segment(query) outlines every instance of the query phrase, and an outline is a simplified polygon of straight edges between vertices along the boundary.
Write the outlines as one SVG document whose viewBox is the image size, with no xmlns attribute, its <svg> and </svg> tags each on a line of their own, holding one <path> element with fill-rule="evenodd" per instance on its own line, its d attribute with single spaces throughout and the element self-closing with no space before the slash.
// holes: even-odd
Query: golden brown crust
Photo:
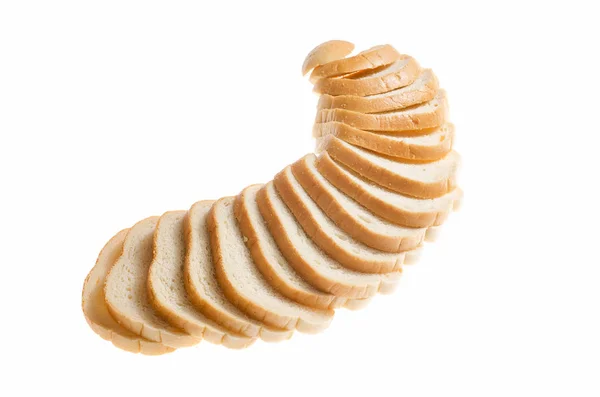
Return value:
<svg viewBox="0 0 600 397">
<path fill-rule="evenodd" d="M 340 140 L 332 136 L 323 137 L 322 150 L 327 152 L 333 158 L 367 179 L 372 181 L 383 187 L 396 192 L 418 198 L 423 198 L 427 199 L 440 197 L 453 190 L 456 186 L 456 174 L 455 170 L 451 170 L 450 175 L 446 178 L 435 181 L 425 182 L 410 179 L 395 173 L 384 167 L 369 161 L 361 156 L 357 155 L 340 142 Z"/>
<path fill-rule="evenodd" d="M 354 44 L 346 41 L 336 40 L 330 40 L 319 45 L 309 52 L 309 53 L 306 57 L 302 66 L 302 75 L 306 75 L 310 71 L 319 66 L 325 64 L 342 59 L 351 53 L 354 49 Z"/>
<path fill-rule="evenodd" d="M 379 198 L 363 188 L 345 175 L 341 170 L 341 166 L 335 163 L 328 153 L 323 153 L 317 158 L 316 165 L 319 172 L 340 190 L 349 197 L 353 199 L 377 215 L 391 222 L 402 226 L 413 227 L 423 227 L 436 226 L 442 224 L 451 210 L 451 205 L 440 211 L 411 212 L 393 205 Z"/>
<path fill-rule="evenodd" d="M 322 78 L 333 77 L 343 75 L 360 71 L 374 69 L 381 66 L 390 64 L 400 58 L 400 54 L 390 45 L 383 45 L 370 48 L 354 56 L 327 63 L 316 67 L 311 74 L 309 81 L 314 82 Z"/>
<path fill-rule="evenodd" d="M 314 92 L 321 94 L 326 94 L 334 96 L 341 95 L 363 96 L 379 94 L 391 91 L 408 85 L 414 82 L 420 73 L 420 67 L 413 57 L 403 56 L 408 62 L 400 69 L 381 76 L 376 76 L 372 77 L 366 76 L 360 79 L 352 78 L 354 76 L 324 78 L 317 80 L 314 84 Z"/>
<path fill-rule="evenodd" d="M 392 91 L 390 95 L 380 96 L 379 95 L 362 97 L 361 96 L 347 95 L 334 96 L 325 94 L 320 95 L 319 101 L 317 106 L 318 110 L 327 109 L 344 109 L 364 113 L 375 113 L 386 112 L 405 108 L 426 102 L 434 98 L 439 87 L 438 80 L 430 69 L 426 69 L 421 72 L 428 76 L 423 83 L 418 85 L 415 81 L 410 85 L 403 88 Z"/>
<path fill-rule="evenodd" d="M 433 145 L 420 145 L 417 141 L 409 139 L 402 140 L 389 135 L 362 130 L 339 122 L 329 122 L 327 123 L 318 123 L 314 125 L 314 135 L 318 137 L 324 137 L 330 135 L 334 136 L 350 144 L 364 148 L 374 152 L 400 159 L 431 161 L 437 160 L 442 158 L 452 150 L 454 135 L 454 125 L 449 123 L 442 127 L 447 130 L 440 136 L 440 140 Z"/>
<path fill-rule="evenodd" d="M 401 237 L 379 234 L 367 228 L 361 223 L 340 204 L 334 195 L 330 194 L 328 190 L 322 187 L 320 183 L 307 168 L 306 160 L 303 158 L 292 165 L 292 170 L 296 178 L 310 196 L 336 225 L 346 232 L 353 238 L 373 248 L 388 252 L 402 252 L 417 248 L 422 242 L 424 237 L 424 233 L 413 237 Z"/>
<path fill-rule="evenodd" d="M 387 113 L 371 114 L 366 114 L 345 109 L 323 109 L 317 113 L 316 123 L 339 122 L 360 129 L 372 131 L 388 131 L 393 132 L 423 130 L 437 127 L 445 123 L 447 112 L 447 104 L 444 90 L 440 90 L 432 102 L 428 102 L 409 109 Z"/>
</svg>

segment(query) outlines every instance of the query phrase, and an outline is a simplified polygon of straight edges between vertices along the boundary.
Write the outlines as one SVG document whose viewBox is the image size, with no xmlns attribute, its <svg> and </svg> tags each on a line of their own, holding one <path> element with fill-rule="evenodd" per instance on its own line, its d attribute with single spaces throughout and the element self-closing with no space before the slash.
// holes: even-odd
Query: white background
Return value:
<svg viewBox="0 0 600 397">
<path fill-rule="evenodd" d="M 458 2 L 454 1 L 235 2 L 107 1 L 1 1 L 0 6 L 0 218 L 1 395 L 146 395 L 266 395 L 289 396 L 336 395 L 471 396 L 600 396 L 600 261 L 598 257 L 599 103 L 598 14 L 591 1 Z M 81 285 L 100 248 L 114 233 L 147 216 L 189 207 L 194 201 L 236 194 L 246 185 L 269 180 L 281 168 L 312 150 L 311 129 L 317 98 L 299 71 L 305 55 L 317 44 L 334 38 L 353 41 L 361 49 L 388 42 L 434 70 L 448 93 L 463 163 L 460 182 L 466 193 L 463 209 L 448 221 L 438 242 L 427 246 L 421 263 L 407 269 L 399 290 L 393 296 L 379 297 L 363 312 L 339 311 L 330 329 L 317 336 L 296 335 L 289 343 L 258 343 L 246 351 L 233 351 L 207 343 L 158 358 L 122 353 L 88 329 L 80 309 Z"/>
</svg>

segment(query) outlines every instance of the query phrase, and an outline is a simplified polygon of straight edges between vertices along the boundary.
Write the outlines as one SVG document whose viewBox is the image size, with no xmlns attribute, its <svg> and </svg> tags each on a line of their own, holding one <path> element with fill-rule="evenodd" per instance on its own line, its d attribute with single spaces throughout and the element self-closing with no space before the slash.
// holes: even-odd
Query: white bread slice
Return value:
<svg viewBox="0 0 600 397">
<path fill-rule="evenodd" d="M 268 182 L 257 194 L 257 202 L 262 216 L 265 220 L 270 232 L 282 253 L 298 273 L 309 283 L 323 291 L 336 295 L 354 298 L 364 298 L 374 296 L 377 292 L 384 293 L 390 293 L 395 288 L 402 272 L 396 272 L 385 274 L 370 274 L 357 272 L 346 268 L 328 256 L 316 246 L 297 223 L 293 215 L 279 196 L 272 182 Z"/>
<path fill-rule="evenodd" d="M 414 58 L 404 55 L 393 63 L 368 73 L 361 72 L 353 75 L 348 76 L 325 78 L 317 80 L 314 84 L 313 91 L 320 94 L 326 94 L 334 96 L 341 95 L 345 95 L 364 96 L 385 93 L 411 84 L 416 80 L 420 73 L 420 67 Z"/>
<path fill-rule="evenodd" d="M 406 255 L 412 255 L 411 251 L 400 253 L 393 253 L 381 251 L 368 246 L 354 239 L 342 229 L 337 226 L 319 207 L 296 179 L 293 174 L 290 165 L 275 176 L 273 182 L 280 197 L 293 214 L 297 222 L 314 243 L 332 258 L 347 268 L 360 272 L 371 273 L 387 273 L 400 270 Z"/>
<path fill-rule="evenodd" d="M 82 309 L 87 322 L 94 332 L 104 339 L 111 342 L 117 347 L 130 352 L 151 355 L 158 355 L 168 353 L 176 350 L 160 343 L 148 340 L 130 331 L 122 326 L 110 315 L 104 299 L 104 285 L 106 277 L 110 269 L 121 254 L 128 229 L 118 233 L 108 241 L 100 253 L 95 265 L 91 270 L 85 280 L 82 293 Z"/>
<path fill-rule="evenodd" d="M 228 330 L 205 316 L 197 310 L 189 299 L 185 290 L 184 275 L 183 269 L 185 260 L 185 240 L 184 221 L 187 211 L 172 211 L 164 213 L 159 220 L 154 235 L 154 257 L 149 269 L 148 286 L 150 300 L 156 310 L 173 325 L 183 329 L 191 335 L 205 339 L 212 343 L 221 344 L 230 348 L 243 348 L 252 344 L 255 339 Z"/>
<path fill-rule="evenodd" d="M 190 335 L 181 329 L 170 325 L 153 307 L 150 302 L 147 289 L 148 271 L 153 258 L 153 235 L 159 217 L 149 217 L 135 224 L 128 232 L 124 242 L 122 254 L 110 270 L 106 278 L 104 291 L 106 304 L 111 315 L 122 325 L 131 331 L 148 339 L 174 348 L 190 346 L 198 343 L 202 339 Z"/>
<path fill-rule="evenodd" d="M 411 131 L 411 135 L 417 135 L 417 131 L 438 127 L 446 122 L 447 116 L 447 102 L 445 90 L 439 90 L 434 98 L 427 102 L 404 109 L 389 112 L 373 114 L 367 114 L 345 109 L 324 109 L 317 112 L 316 123 L 339 122 L 360 129 L 372 131 L 384 131 L 398 133 L 404 131 Z"/>
<path fill-rule="evenodd" d="M 420 199 L 399 194 L 383 188 L 365 180 L 338 164 L 327 153 L 323 153 L 316 159 L 316 167 L 322 175 L 342 192 L 375 214 L 397 225 L 419 228 L 441 225 L 445 220 L 452 209 L 458 206 L 462 197 L 462 191 L 457 188 L 443 196 L 433 199 Z"/>
<path fill-rule="evenodd" d="M 315 162 L 317 157 L 313 154 L 308 154 L 292 165 L 292 172 L 298 181 L 310 196 L 335 224 L 355 239 L 369 246 L 382 251 L 393 252 L 400 252 L 418 248 L 422 243 L 426 234 L 426 228 L 410 228 L 397 225 L 375 215 L 370 211 L 343 193 L 322 175 L 318 172 Z"/>
<path fill-rule="evenodd" d="M 262 274 L 277 291 L 290 299 L 305 305 L 321 309 L 334 309 L 342 306 L 354 310 L 365 307 L 369 299 L 361 299 L 355 300 L 328 294 L 317 289 L 303 279 L 293 268 L 281 253 L 269 231 L 260 213 L 256 200 L 256 196 L 262 185 L 251 185 L 243 190 L 236 199 L 234 205 L 234 210 L 237 221 L 247 246 L 257 267 Z"/>
<path fill-rule="evenodd" d="M 351 53 L 354 49 L 355 45 L 347 41 L 335 40 L 330 40 L 319 45 L 309 52 L 304 61 L 302 67 L 302 75 L 305 75 L 316 67 L 337 60 L 342 59 Z"/>
<path fill-rule="evenodd" d="M 333 158 L 337 161 L 363 177 L 376 183 L 383 187 L 396 192 L 420 198 L 435 198 L 440 197 L 452 191 L 456 186 L 456 175 L 460 162 L 460 158 L 457 152 L 452 151 L 443 158 L 433 162 L 410 162 L 406 160 L 400 162 L 388 157 L 374 153 L 350 144 L 331 135 L 322 138 L 319 143 L 318 152 L 326 151 Z"/>
<path fill-rule="evenodd" d="M 401 159 L 431 161 L 443 158 L 452 150 L 454 135 L 454 125 L 450 123 L 432 129 L 420 131 L 428 131 L 427 135 L 411 136 L 400 136 L 391 134 L 377 133 L 363 130 L 338 122 L 330 122 L 326 123 L 315 123 L 313 131 L 317 141 L 317 148 L 319 148 L 319 138 L 330 135 L 334 136 L 353 145 L 388 156 Z"/>
<path fill-rule="evenodd" d="M 401 55 L 390 45 L 379 45 L 363 51 L 354 56 L 329 62 L 315 67 L 310 76 L 310 82 L 314 82 L 322 78 L 340 76 L 364 70 L 369 70 L 390 64 L 399 59 Z"/>
<path fill-rule="evenodd" d="M 241 311 L 226 298 L 217 281 L 210 244 L 210 238 L 207 227 L 208 214 L 213 203 L 212 201 L 199 201 L 190 208 L 186 221 L 186 259 L 184 267 L 185 284 L 188 295 L 193 304 L 205 315 L 225 327 L 243 335 L 254 337 L 259 337 L 266 342 L 276 342 L 289 339 L 292 335 L 292 331 L 272 328 L 259 321 L 254 320 Z"/>
<path fill-rule="evenodd" d="M 316 333 L 328 327 L 332 320 L 334 314 L 333 310 L 320 310 L 301 305 L 280 294 L 269 284 L 256 267 L 245 244 L 243 236 L 238 227 L 234 212 L 234 197 L 226 197 L 217 201 L 211 209 L 207 223 L 211 237 L 211 246 L 218 281 L 226 297 L 248 315 L 273 327 L 290 330 L 296 329 L 301 332 L 308 333 Z"/>
<path fill-rule="evenodd" d="M 361 97 L 361 96 L 346 95 L 334 96 L 324 94 L 320 96 L 317 109 L 344 109 L 357 112 L 366 113 L 378 113 L 391 111 L 405 108 L 426 102 L 434 98 L 438 90 L 439 86 L 438 80 L 431 69 L 424 69 L 419 76 L 412 84 L 384 93 Z"/>
</svg>

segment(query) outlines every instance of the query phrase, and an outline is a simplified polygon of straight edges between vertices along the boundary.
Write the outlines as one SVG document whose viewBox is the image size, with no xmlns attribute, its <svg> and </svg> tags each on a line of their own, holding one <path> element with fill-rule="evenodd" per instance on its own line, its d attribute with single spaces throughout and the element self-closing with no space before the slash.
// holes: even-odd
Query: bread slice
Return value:
<svg viewBox="0 0 600 397">
<path fill-rule="evenodd" d="M 257 193 L 263 185 L 253 185 L 244 189 L 236 199 L 234 205 L 234 210 L 238 225 L 255 264 L 257 268 L 272 286 L 280 293 L 292 300 L 308 306 L 320 309 L 332 309 L 340 307 L 344 307 L 354 310 L 362 308 L 366 306 L 368 299 L 361 299 L 355 300 L 337 296 L 320 291 L 304 280 L 293 268 L 281 253 L 269 231 L 260 213 L 256 200 Z"/>
<path fill-rule="evenodd" d="M 325 109 L 344 109 L 357 112 L 366 113 L 378 113 L 391 111 L 405 108 L 420 104 L 429 101 L 435 97 L 439 87 L 438 81 L 431 69 L 424 69 L 416 80 L 410 85 L 380 94 L 361 97 L 361 96 L 346 95 L 334 96 L 324 94 L 320 96 L 318 104 L 318 110 Z"/>
<path fill-rule="evenodd" d="M 256 267 L 245 244 L 243 236 L 238 227 L 234 212 L 234 197 L 226 197 L 217 201 L 211 209 L 207 222 L 211 239 L 211 248 L 215 265 L 217 278 L 226 297 L 248 315 L 273 327 L 290 330 L 296 329 L 301 332 L 310 333 L 316 333 L 327 328 L 333 318 L 334 310 L 320 310 L 301 305 L 280 294 L 269 284 Z"/>
<path fill-rule="evenodd" d="M 361 272 L 370 273 L 387 273 L 400 270 L 406 255 L 410 256 L 413 252 L 393 253 L 381 251 L 368 246 L 354 239 L 347 233 L 336 225 L 319 207 L 296 179 L 293 174 L 290 165 L 275 176 L 273 182 L 280 197 L 293 214 L 297 222 L 314 243 L 332 258 L 347 268 Z"/>
<path fill-rule="evenodd" d="M 313 131 L 318 140 L 322 137 L 332 135 L 350 144 L 364 148 L 373 152 L 400 159 L 431 161 L 443 158 L 452 150 L 454 135 L 454 125 L 450 123 L 428 130 L 426 135 L 412 136 L 400 136 L 392 134 L 377 133 L 363 130 L 338 122 L 329 122 L 325 123 L 315 123 Z M 316 147 L 320 148 L 319 140 Z"/>
<path fill-rule="evenodd" d="M 316 67 L 334 61 L 344 58 L 354 50 L 354 44 L 346 41 L 336 40 L 330 40 L 319 45 L 309 52 L 309 53 L 306 57 L 302 66 L 302 75 L 305 75 Z"/>
<path fill-rule="evenodd" d="M 95 265 L 91 270 L 85 280 L 82 293 L 82 309 L 87 322 L 94 332 L 104 339 L 111 342 L 117 347 L 130 352 L 151 355 L 158 355 L 168 353 L 176 350 L 160 343 L 148 340 L 130 331 L 121 325 L 110 315 L 104 299 L 104 286 L 106 277 L 110 269 L 121 254 L 128 229 L 118 233 L 108 241 L 100 253 Z"/>
<path fill-rule="evenodd" d="M 365 50 L 354 56 L 329 62 L 315 67 L 310 77 L 310 82 L 314 82 L 322 78 L 332 77 L 344 75 L 364 70 L 371 70 L 386 65 L 391 64 L 402 56 L 390 45 L 379 45 Z"/>
<path fill-rule="evenodd" d="M 328 135 L 320 140 L 317 152 L 325 151 L 337 161 L 363 177 L 376 183 L 383 187 L 396 192 L 420 198 L 435 198 L 440 197 L 452 191 L 456 186 L 456 175 L 460 160 L 458 153 L 452 151 L 443 158 L 436 161 L 427 163 L 419 162 L 400 162 L 388 157 L 374 153 L 350 144 L 332 135 Z"/>
<path fill-rule="evenodd" d="M 431 100 L 422 104 L 408 108 L 389 112 L 373 114 L 367 114 L 345 109 L 325 109 L 318 111 L 315 123 L 340 122 L 359 129 L 374 131 L 385 131 L 397 133 L 403 131 L 411 131 L 411 135 L 416 135 L 413 131 L 438 127 L 446 122 L 447 114 L 447 105 L 446 94 L 444 90 L 439 90 L 435 97 Z"/>
<path fill-rule="evenodd" d="M 266 342 L 275 342 L 289 339 L 294 331 L 277 329 L 270 327 L 259 321 L 252 319 L 229 301 L 224 294 L 217 281 L 210 244 L 210 238 L 207 227 L 208 214 L 213 203 L 212 201 L 199 201 L 190 208 L 186 221 L 186 258 L 184 268 L 184 273 L 186 290 L 191 301 L 203 314 L 225 327 L 237 333 L 251 337 L 259 337 Z"/>
<path fill-rule="evenodd" d="M 268 182 L 259 192 L 257 196 L 257 202 L 262 216 L 283 255 L 299 274 L 309 283 L 321 290 L 334 295 L 356 298 L 364 298 L 374 296 L 377 292 L 388 293 L 394 289 L 402 273 L 396 272 L 385 274 L 370 274 L 357 272 L 346 268 L 328 256 L 316 246 L 297 223 L 293 215 L 279 196 L 272 182 Z"/>
<path fill-rule="evenodd" d="M 308 154 L 292 165 L 292 171 L 297 180 L 308 194 L 336 225 L 353 238 L 375 249 L 388 252 L 400 252 L 415 249 L 421 245 L 426 235 L 426 228 L 412 228 L 396 225 L 376 215 L 346 195 L 323 176 L 319 172 L 316 167 L 316 155 Z"/>
<path fill-rule="evenodd" d="M 153 236 L 159 217 L 149 217 L 135 224 L 128 232 L 125 238 L 122 253 L 108 273 L 104 288 L 106 304 L 111 315 L 122 325 L 131 331 L 148 339 L 174 348 L 190 346 L 198 343 L 201 339 L 191 335 L 179 328 L 171 325 L 154 309 L 150 302 L 147 289 L 148 277 L 148 271 L 153 258 Z"/>
<path fill-rule="evenodd" d="M 345 95 L 364 96 L 385 93 L 403 87 L 408 86 L 416 80 L 420 73 L 420 67 L 414 58 L 404 55 L 394 62 L 379 69 L 375 69 L 372 73 L 360 73 L 348 76 L 325 78 L 317 80 L 314 84 L 313 91 L 322 94 L 326 94 L 334 96 L 341 95 Z"/>
<path fill-rule="evenodd" d="M 187 296 L 184 280 L 185 242 L 184 221 L 187 211 L 173 211 L 163 214 L 159 220 L 154 235 L 154 257 L 149 269 L 148 286 L 150 300 L 156 310 L 173 325 L 183 329 L 191 335 L 205 339 L 212 343 L 221 344 L 230 348 L 243 348 L 252 344 L 256 339 L 242 335 L 228 330 L 205 316 L 197 310 Z"/>
<path fill-rule="evenodd" d="M 316 159 L 316 166 L 319 172 L 332 184 L 342 192 L 375 214 L 397 225 L 419 228 L 441 225 L 453 208 L 458 206 L 462 197 L 462 191 L 458 188 L 438 198 L 432 199 L 420 199 L 399 194 L 383 188 L 365 180 L 338 164 L 327 153 L 323 153 Z"/>
</svg>

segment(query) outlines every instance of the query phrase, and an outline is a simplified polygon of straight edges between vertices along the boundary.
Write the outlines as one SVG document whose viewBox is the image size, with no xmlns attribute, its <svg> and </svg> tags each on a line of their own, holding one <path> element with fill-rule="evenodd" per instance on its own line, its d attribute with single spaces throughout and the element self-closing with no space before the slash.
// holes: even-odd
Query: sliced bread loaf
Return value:
<svg viewBox="0 0 600 397">
<path fill-rule="evenodd" d="M 104 339 L 111 342 L 117 347 L 130 352 L 152 355 L 158 355 L 174 351 L 174 349 L 157 342 L 144 338 L 122 326 L 110 315 L 104 299 L 104 286 L 106 277 L 110 269 L 121 254 L 128 229 L 120 232 L 108 241 L 100 253 L 95 265 L 89 273 L 84 283 L 82 295 L 82 309 L 85 317 L 92 330 Z"/>
<path fill-rule="evenodd" d="M 439 86 L 438 81 L 431 69 L 424 69 L 419 76 L 412 84 L 384 93 L 361 97 L 362 96 L 346 95 L 335 96 L 324 94 L 320 96 L 318 104 L 318 110 L 325 109 L 344 109 L 364 113 L 375 113 L 386 112 L 405 108 L 423 103 L 429 101 L 435 97 Z"/>
<path fill-rule="evenodd" d="M 363 51 L 354 56 L 333 61 L 315 67 L 310 76 L 310 82 L 314 82 L 322 78 L 332 77 L 344 75 L 364 70 L 369 70 L 393 63 L 395 60 L 399 59 L 401 55 L 390 45 L 379 45 Z"/>
<path fill-rule="evenodd" d="M 211 239 L 211 247 L 218 281 L 227 298 L 247 314 L 252 317 L 273 327 L 290 330 L 296 329 L 301 332 L 310 333 L 315 333 L 327 328 L 333 318 L 334 310 L 321 310 L 307 307 L 291 300 L 280 294 L 271 286 L 256 267 L 237 224 L 234 213 L 234 197 L 227 197 L 219 200 L 212 207 L 207 222 Z"/>
<path fill-rule="evenodd" d="M 150 300 L 156 310 L 173 325 L 183 329 L 191 335 L 205 339 L 212 343 L 221 344 L 230 348 L 244 348 L 255 342 L 254 338 L 230 331 L 205 316 L 197 310 L 189 299 L 185 290 L 184 276 L 185 250 L 185 242 L 184 221 L 187 211 L 173 211 L 163 214 L 159 220 L 154 235 L 154 257 L 149 270 L 148 285 Z"/>
<path fill-rule="evenodd" d="M 317 112 L 316 123 L 340 122 L 359 129 L 374 131 L 387 131 L 397 133 L 403 131 L 411 131 L 411 135 L 417 135 L 416 131 L 438 127 L 444 123 L 447 117 L 447 104 L 446 95 L 444 90 L 439 90 L 434 98 L 427 102 L 407 108 L 384 113 L 370 114 L 363 113 L 346 109 L 323 109 Z"/>
<path fill-rule="evenodd" d="M 292 172 L 304 189 L 333 222 L 353 238 L 369 246 L 379 250 L 390 252 L 400 252 L 417 248 L 423 242 L 427 228 L 411 228 L 397 225 L 375 215 L 370 211 L 346 195 L 322 175 L 318 171 L 315 164 L 316 158 L 313 153 L 305 156 L 292 165 Z"/>
<path fill-rule="evenodd" d="M 338 122 L 314 123 L 313 133 L 317 139 L 325 136 L 332 135 L 348 143 L 388 156 L 401 159 L 431 161 L 440 159 L 446 156 L 452 149 L 454 134 L 454 125 L 447 123 L 439 127 L 422 131 L 427 131 L 427 135 L 409 136 L 402 136 L 391 134 L 377 133 L 363 130 Z M 316 148 L 320 148 L 319 141 Z"/>
<path fill-rule="evenodd" d="M 256 200 L 256 196 L 262 185 L 252 185 L 243 190 L 237 198 L 234 204 L 235 215 L 242 234 L 256 266 L 268 282 L 280 293 L 292 300 L 305 305 L 321 309 L 334 309 L 342 306 L 353 310 L 366 306 L 368 299 L 361 299 L 355 300 L 337 296 L 320 291 L 304 280 L 292 267 L 279 250 L 260 213 Z"/>
<path fill-rule="evenodd" d="M 388 293 L 394 289 L 401 275 L 399 272 L 384 274 L 370 274 L 357 272 L 346 268 L 328 256 L 319 249 L 296 221 L 293 215 L 279 196 L 271 181 L 258 192 L 257 201 L 262 216 L 283 255 L 299 274 L 309 283 L 321 290 L 334 295 L 356 298 L 364 298 L 374 296 L 377 292 Z"/>
<path fill-rule="evenodd" d="M 191 301 L 203 314 L 225 327 L 235 332 L 246 336 L 257 337 L 269 342 L 274 342 L 289 339 L 293 331 L 273 328 L 248 316 L 227 299 L 218 283 L 211 253 L 210 238 L 207 228 L 207 218 L 213 202 L 209 201 L 200 201 L 191 206 L 186 219 L 186 258 L 184 267 L 185 287 Z"/>
<path fill-rule="evenodd" d="M 174 348 L 190 346 L 198 343 L 201 339 L 191 335 L 180 328 L 172 326 L 151 305 L 147 290 L 148 276 L 148 271 L 153 258 L 153 235 L 159 217 L 150 217 L 139 222 L 130 229 L 124 241 L 122 254 L 117 260 L 106 277 L 105 288 L 105 300 L 110 313 L 120 324 L 131 331 L 148 339 Z"/>
<path fill-rule="evenodd" d="M 346 41 L 336 40 L 330 40 L 319 45 L 309 52 L 309 53 L 306 57 L 302 66 L 302 75 L 305 75 L 316 67 L 337 60 L 342 59 L 351 53 L 354 49 L 354 44 Z"/>
<path fill-rule="evenodd" d="M 321 138 L 317 152 L 325 151 L 337 161 L 363 177 L 376 183 L 390 190 L 407 195 L 420 198 L 435 198 L 440 197 L 452 191 L 456 186 L 456 175 L 460 160 L 458 153 L 452 151 L 443 158 L 436 161 L 427 163 L 419 162 L 400 162 L 388 157 L 374 153 L 350 144 L 332 135 Z"/>
<path fill-rule="evenodd" d="M 296 179 L 293 174 L 290 165 L 275 176 L 273 182 L 280 197 L 293 214 L 297 222 L 314 243 L 332 258 L 347 268 L 361 272 L 370 273 L 387 273 L 399 270 L 403 264 L 405 255 L 410 255 L 411 251 L 404 253 L 393 253 L 381 251 L 368 246 L 354 239 L 347 233 L 336 225 L 319 207 Z"/>
<path fill-rule="evenodd" d="M 328 181 L 345 194 L 375 214 L 397 225 L 420 228 L 441 225 L 453 208 L 459 205 L 463 192 L 458 188 L 438 198 L 432 199 L 418 199 L 393 192 L 361 178 L 334 161 L 327 153 L 323 153 L 316 159 L 316 166 L 318 170 Z"/>
<path fill-rule="evenodd" d="M 411 57 L 404 55 L 393 63 L 374 70 L 373 72 L 363 72 L 348 76 L 323 78 L 318 80 L 314 83 L 314 92 L 335 96 L 340 95 L 345 95 L 364 96 L 385 93 L 411 84 L 416 80 L 420 72 L 420 68 L 417 62 Z"/>
</svg>

